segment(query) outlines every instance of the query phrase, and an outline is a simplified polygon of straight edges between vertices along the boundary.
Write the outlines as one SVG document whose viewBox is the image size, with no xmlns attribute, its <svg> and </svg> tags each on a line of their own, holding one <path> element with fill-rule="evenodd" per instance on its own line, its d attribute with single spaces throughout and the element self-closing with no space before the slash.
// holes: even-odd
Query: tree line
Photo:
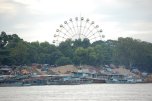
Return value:
<svg viewBox="0 0 152 101">
<path fill-rule="evenodd" d="M 92 43 L 90 43 L 89 39 L 82 39 L 84 40 L 78 39 L 73 41 L 69 39 L 63 42 L 62 42 L 57 46 L 54 45 L 47 42 L 41 42 L 41 43 L 37 41 L 35 42 L 27 42 L 22 39 L 16 34 L 8 35 L 3 31 L 0 35 L 0 65 L 29 65 L 33 63 L 46 64 L 54 65 L 58 65 L 58 66 L 70 64 L 79 65 L 85 65 L 100 66 L 112 64 L 119 65 L 123 65 L 127 67 L 128 68 L 137 68 L 143 71 L 152 72 L 152 43 L 146 42 L 131 38 L 127 37 L 128 38 L 118 38 L 118 40 L 97 41 Z"/>
</svg>

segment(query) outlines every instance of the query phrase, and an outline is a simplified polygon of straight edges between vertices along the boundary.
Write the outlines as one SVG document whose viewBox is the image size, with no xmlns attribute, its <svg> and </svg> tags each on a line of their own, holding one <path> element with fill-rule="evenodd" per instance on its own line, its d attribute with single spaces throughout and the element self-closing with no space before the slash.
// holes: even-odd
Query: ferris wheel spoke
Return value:
<svg viewBox="0 0 152 101">
<path fill-rule="evenodd" d="M 89 19 L 87 18 L 85 22 L 85 25 L 83 30 L 83 34 L 85 34 L 85 30 L 87 29 L 87 24 L 89 23 Z"/>
<path fill-rule="evenodd" d="M 53 37 L 57 37 L 59 39 L 60 38 L 64 38 L 65 39 L 70 38 L 70 37 L 64 34 L 63 33 L 64 36 L 61 35 L 63 34 L 60 33 L 55 36 Z"/>
<path fill-rule="evenodd" d="M 91 26 L 90 24 L 89 26 L 84 33 L 86 35 L 89 30 Z"/>
<path fill-rule="evenodd" d="M 64 27 L 66 31 L 68 31 L 68 33 L 72 34 L 73 36 L 74 33 L 71 27 L 69 26 L 70 22 L 72 22 L 72 19 L 68 20 L 70 21 L 69 23 L 66 21 L 64 22 L 66 26 L 67 26 L 69 30 L 66 29 L 65 27 Z M 70 33 L 70 32 L 71 32 L 72 33 Z"/>
<path fill-rule="evenodd" d="M 62 31 L 64 29 L 62 29 L 57 32 L 59 32 L 58 35 L 60 34 L 64 34 L 65 36 L 72 37 L 66 34 L 66 33 Z"/>
<path fill-rule="evenodd" d="M 87 36 L 88 39 L 94 36 L 95 34 L 90 35 L 92 36 Z"/>
<path fill-rule="evenodd" d="M 89 38 L 97 34 L 100 34 L 99 31 L 94 32 L 96 33 L 92 33 L 89 37 L 89 33 L 87 37 Z"/>
<path fill-rule="evenodd" d="M 81 34 L 82 27 L 82 22 L 84 19 L 85 18 L 81 17 L 80 22 L 80 27 L 79 38 L 80 40 L 80 36 L 82 33 Z"/>
<path fill-rule="evenodd" d="M 91 24 L 93 28 L 88 32 L 87 36 L 89 36 L 89 34 L 92 34 L 95 29 L 96 31 L 99 26 L 98 25 L 94 26 L 93 23 L 94 25 L 94 21 L 92 21 Z"/>
<path fill-rule="evenodd" d="M 91 42 L 98 40 L 100 40 L 105 37 L 103 36 L 105 35 L 101 35 L 102 29 L 99 30 L 98 28 L 100 27 L 97 25 L 95 25 L 94 21 L 90 21 L 87 17 L 87 19 L 85 19 L 82 17 L 78 18 L 78 17 L 73 18 L 75 19 L 70 18 L 68 21 L 64 21 L 64 25 L 60 25 L 60 28 L 55 31 L 58 33 L 54 34 L 54 38 L 53 43 L 58 44 L 58 45 L 63 41 L 67 40 L 68 39 L 74 40 L 77 39 L 81 39 L 88 38 L 90 41 Z"/>
<path fill-rule="evenodd" d="M 72 36 L 75 32 L 76 31 L 73 31 L 71 27 L 70 28 L 69 24 L 67 24 L 68 27 L 71 32 Z"/>
<path fill-rule="evenodd" d="M 87 21 L 83 27 L 82 33 L 84 36 L 84 30 L 85 32 Z"/>
<path fill-rule="evenodd" d="M 98 30 L 93 34 L 90 36 L 88 36 L 88 38 L 92 37 L 92 36 L 97 34 L 102 37 L 100 33 L 102 32 L 102 29 L 101 29 L 99 30 Z"/>
<path fill-rule="evenodd" d="M 79 28 L 78 23 L 78 17 L 75 18 L 76 22 L 77 31 L 77 35 L 79 33 L 79 29 L 78 26 Z"/>
<path fill-rule="evenodd" d="M 85 36 L 88 36 L 93 33 L 94 29 L 93 27 L 93 29 L 89 31 L 89 33 Z"/>
<path fill-rule="evenodd" d="M 71 34 L 64 26 L 63 28 L 70 36 Z"/>
<path fill-rule="evenodd" d="M 74 25 L 72 20 L 71 22 L 75 33 L 76 35 L 76 30 Z"/>
</svg>

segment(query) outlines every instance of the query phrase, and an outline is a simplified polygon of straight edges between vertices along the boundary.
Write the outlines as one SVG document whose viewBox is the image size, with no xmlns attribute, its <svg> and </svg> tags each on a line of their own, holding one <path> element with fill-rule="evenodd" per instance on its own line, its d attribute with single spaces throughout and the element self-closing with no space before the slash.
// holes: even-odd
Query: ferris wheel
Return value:
<svg viewBox="0 0 152 101">
<path fill-rule="evenodd" d="M 77 18 L 79 17 L 75 17 L 74 19 L 70 18 L 69 20 L 65 21 L 64 22 L 64 23 L 60 25 L 58 29 L 56 29 L 56 33 L 54 34 L 54 38 L 53 42 L 54 44 L 58 44 L 62 42 L 63 41 L 68 40 L 66 39 L 74 40 L 78 39 L 82 39 L 82 40 L 86 38 L 90 40 L 90 42 L 92 42 L 96 41 L 101 40 L 105 37 L 102 33 L 102 29 L 99 28 L 99 25 L 96 25 L 94 21 L 90 21 L 90 19 L 89 18 L 85 19 L 84 17 Z"/>
</svg>

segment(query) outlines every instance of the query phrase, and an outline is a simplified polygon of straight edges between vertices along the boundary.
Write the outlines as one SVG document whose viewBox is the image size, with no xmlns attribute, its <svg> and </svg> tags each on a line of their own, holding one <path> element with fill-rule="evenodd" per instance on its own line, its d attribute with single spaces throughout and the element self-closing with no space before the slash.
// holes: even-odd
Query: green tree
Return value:
<svg viewBox="0 0 152 101">
<path fill-rule="evenodd" d="M 97 54 L 94 48 L 92 47 L 88 47 L 86 50 L 87 54 L 86 59 L 86 64 L 88 65 L 92 65 L 96 66 L 97 64 L 96 65 L 97 59 Z"/>
<path fill-rule="evenodd" d="M 56 62 L 57 65 L 60 66 L 72 64 L 72 62 L 69 57 L 63 57 L 59 58 Z"/>
<path fill-rule="evenodd" d="M 72 59 L 74 54 L 73 50 L 72 46 L 73 48 L 73 42 L 70 40 L 66 40 L 65 42 L 61 42 L 58 48 L 59 48 L 59 49 L 63 54 L 65 57 L 70 57 L 68 58 Z"/>
<path fill-rule="evenodd" d="M 0 48 L 2 48 L 6 46 L 8 41 L 8 38 L 5 32 L 3 30 L 0 35 Z"/>
<path fill-rule="evenodd" d="M 50 63 L 48 64 L 55 65 L 56 65 L 56 61 L 60 58 L 63 57 L 63 54 L 58 50 L 53 52 L 50 54 Z"/>
<path fill-rule="evenodd" d="M 28 60 L 27 55 L 28 57 L 28 47 L 26 43 L 24 42 L 20 42 L 16 44 L 18 45 L 14 48 L 12 49 L 11 50 L 11 55 L 14 60 L 16 65 L 26 64 Z"/>
<path fill-rule="evenodd" d="M 75 51 L 75 55 L 77 56 L 77 59 L 79 59 L 79 64 L 81 65 L 82 64 L 86 64 L 86 58 L 87 54 L 86 50 L 82 47 L 78 47 Z"/>
</svg>

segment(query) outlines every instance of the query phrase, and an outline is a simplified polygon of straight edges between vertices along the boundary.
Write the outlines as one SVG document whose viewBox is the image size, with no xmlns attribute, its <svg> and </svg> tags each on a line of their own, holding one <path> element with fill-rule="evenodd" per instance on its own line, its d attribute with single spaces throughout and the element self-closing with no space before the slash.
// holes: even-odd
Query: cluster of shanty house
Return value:
<svg viewBox="0 0 152 101">
<path fill-rule="evenodd" d="M 58 84 L 71 84 L 96 83 L 131 83 L 144 82 L 144 77 L 148 76 L 147 75 L 146 73 L 141 73 L 139 70 L 135 69 L 130 70 L 123 67 L 116 67 L 112 65 L 110 66 L 97 67 L 87 66 L 77 66 L 69 65 L 58 67 L 50 67 L 50 66 L 46 64 L 42 65 L 35 64 L 30 67 L 20 67 L 14 69 L 7 67 L 3 68 L 0 68 L 0 85 L 12 84 L 13 85 L 42 85 L 47 84 L 45 85 Z"/>
</svg>

